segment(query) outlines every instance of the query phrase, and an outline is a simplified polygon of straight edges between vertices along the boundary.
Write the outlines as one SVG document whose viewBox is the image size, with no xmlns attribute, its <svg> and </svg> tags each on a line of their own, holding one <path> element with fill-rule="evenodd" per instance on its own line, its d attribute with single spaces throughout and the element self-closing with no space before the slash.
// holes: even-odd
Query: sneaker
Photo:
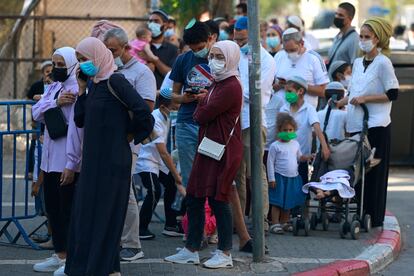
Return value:
<svg viewBox="0 0 414 276">
<path fill-rule="evenodd" d="M 140 240 L 150 240 L 155 238 L 155 234 L 154 234 L 147 229 L 145 230 L 140 230 L 139 235 Z"/>
<path fill-rule="evenodd" d="M 57 270 L 62 266 L 65 264 L 65 259 L 60 259 L 57 254 L 53 254 L 52 257 L 46 259 L 44 262 L 38 263 L 33 266 L 33 270 L 37 272 L 53 272 Z"/>
<path fill-rule="evenodd" d="M 55 271 L 54 270 L 53 276 L 65 276 L 68 274 L 65 274 L 65 265 L 62 266 L 58 269 Z"/>
<path fill-rule="evenodd" d="M 192 252 L 186 248 L 185 247 L 175 254 L 164 258 L 165 261 L 173 263 L 184 264 L 198 264 L 200 263 L 199 259 L 199 255 L 198 252 Z"/>
<path fill-rule="evenodd" d="M 203 264 L 204 267 L 213 269 L 220 268 L 232 268 L 233 266 L 232 258 L 231 255 L 227 255 L 222 252 L 222 251 L 217 249 L 215 252 L 214 256 L 208 260 Z"/>
<path fill-rule="evenodd" d="M 184 232 L 182 228 L 178 226 L 173 227 L 169 226 L 166 226 L 162 232 L 163 235 L 171 237 L 182 237 L 184 236 Z"/>
<path fill-rule="evenodd" d="M 41 249 L 52 250 L 54 249 L 53 243 L 52 239 L 49 239 L 48 241 L 38 244 Z"/>
<path fill-rule="evenodd" d="M 143 258 L 144 256 L 144 252 L 140 249 L 142 248 L 122 248 L 120 252 L 120 257 L 121 261 L 132 261 Z"/>
</svg>

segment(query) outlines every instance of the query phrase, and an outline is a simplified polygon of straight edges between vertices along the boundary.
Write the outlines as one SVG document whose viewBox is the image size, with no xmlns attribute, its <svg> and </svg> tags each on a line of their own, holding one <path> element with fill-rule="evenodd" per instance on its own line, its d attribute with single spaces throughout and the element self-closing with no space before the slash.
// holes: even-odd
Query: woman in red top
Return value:
<svg viewBox="0 0 414 276">
<path fill-rule="evenodd" d="M 199 258 L 198 251 L 202 242 L 204 223 L 204 204 L 207 197 L 216 218 L 219 241 L 218 248 L 213 257 L 204 263 L 205 268 L 233 267 L 230 251 L 232 247 L 232 216 L 229 202 L 232 192 L 232 184 L 242 159 L 242 151 L 241 130 L 239 118 L 242 104 L 242 89 L 238 77 L 238 65 L 240 57 L 240 51 L 238 45 L 231 41 L 220 41 L 213 45 L 209 55 L 209 66 L 215 81 L 207 92 L 197 95 L 199 103 L 194 113 L 194 120 L 200 125 L 199 134 L 199 144 L 205 136 L 221 145 L 226 145 L 224 154 L 219 161 L 201 154 L 196 154 L 187 188 L 187 211 L 189 223 L 189 233 L 185 247 L 176 254 L 165 258 L 166 261 L 186 264 L 190 263 L 199 264 Z"/>
</svg>

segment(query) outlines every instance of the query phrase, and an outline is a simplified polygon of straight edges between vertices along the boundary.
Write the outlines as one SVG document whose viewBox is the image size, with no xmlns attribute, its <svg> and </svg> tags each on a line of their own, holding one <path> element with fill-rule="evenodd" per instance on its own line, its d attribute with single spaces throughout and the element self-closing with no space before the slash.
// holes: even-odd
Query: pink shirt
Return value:
<svg viewBox="0 0 414 276">
<path fill-rule="evenodd" d="M 147 42 L 142 40 L 136 39 L 133 40 L 129 42 L 129 44 L 131 47 L 130 54 L 134 57 L 140 62 L 144 64 L 148 63 L 138 55 L 137 52 L 140 52 L 144 50 L 144 47 L 149 43 Z"/>
<path fill-rule="evenodd" d="M 66 105 L 61 107 L 63 113 L 68 124 L 68 132 L 67 136 L 52 140 L 49 135 L 47 128 L 45 128 L 42 155 L 41 169 L 46 172 L 62 172 L 66 168 L 78 172 L 80 171 L 80 164 L 81 160 L 80 156 L 81 148 L 81 141 L 82 133 L 75 125 L 73 117 L 74 115 L 74 104 L 70 105 Z M 50 85 L 41 99 L 32 108 L 33 120 L 44 123 L 44 114 L 48 109 L 56 107 L 55 95 L 60 90 L 59 98 L 64 90 L 77 95 L 78 93 L 78 84 L 76 79 L 69 78 L 65 83 L 56 82 Z"/>
</svg>

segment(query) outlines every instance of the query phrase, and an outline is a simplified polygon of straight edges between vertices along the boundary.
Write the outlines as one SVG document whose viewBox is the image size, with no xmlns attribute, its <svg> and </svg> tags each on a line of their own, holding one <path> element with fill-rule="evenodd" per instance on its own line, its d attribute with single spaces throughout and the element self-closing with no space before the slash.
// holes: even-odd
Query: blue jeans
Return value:
<svg viewBox="0 0 414 276">
<path fill-rule="evenodd" d="M 199 126 L 197 125 L 186 123 L 176 123 L 176 143 L 178 151 L 179 163 L 180 163 L 181 173 L 183 184 L 186 188 L 188 182 L 192 167 L 194 159 L 198 145 L 198 136 Z"/>
</svg>

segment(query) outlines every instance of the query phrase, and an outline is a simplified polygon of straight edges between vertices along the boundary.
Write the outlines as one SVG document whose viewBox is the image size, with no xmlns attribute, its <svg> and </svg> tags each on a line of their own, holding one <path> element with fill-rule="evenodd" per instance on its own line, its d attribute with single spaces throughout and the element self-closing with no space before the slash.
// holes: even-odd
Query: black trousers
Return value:
<svg viewBox="0 0 414 276">
<path fill-rule="evenodd" d="M 391 124 L 386 127 L 373 127 L 368 130 L 368 139 L 372 148 L 376 148 L 375 154 L 375 158 L 381 159 L 381 162 L 367 173 L 365 180 L 364 199 L 364 212 L 371 215 L 372 225 L 374 227 L 382 226 L 384 220 L 386 208 L 387 192 L 388 182 L 390 149 L 391 139 Z M 360 198 L 361 192 L 361 185 L 358 185 L 356 190 L 358 198 Z"/>
<path fill-rule="evenodd" d="M 186 245 L 187 248 L 199 251 L 203 237 L 205 221 L 205 198 L 197 198 L 187 195 L 186 199 L 188 220 L 188 235 Z M 208 197 L 209 204 L 212 209 L 216 219 L 218 236 L 218 249 L 223 251 L 232 250 L 232 232 L 233 234 L 232 215 L 231 208 L 229 203 L 218 201 L 211 197 Z"/>
<path fill-rule="evenodd" d="M 46 211 L 48 215 L 48 219 L 52 232 L 52 238 L 54 249 L 56 253 L 66 252 L 67 248 L 67 240 L 71 214 L 72 203 L 75 185 L 74 184 L 79 174 L 75 174 L 75 178 L 74 183 L 67 185 L 61 186 L 60 183 L 61 172 L 50 172 L 48 173 L 44 172 L 44 195 Z"/>
<path fill-rule="evenodd" d="M 140 212 L 140 230 L 144 230 L 148 229 L 148 225 L 150 224 L 153 213 L 157 205 L 161 195 L 161 187 L 160 182 L 164 187 L 164 209 L 166 222 L 165 223 L 165 227 L 173 227 L 177 226 L 177 222 L 176 218 L 179 212 L 174 211 L 171 207 L 174 201 L 177 190 L 174 179 L 171 173 L 167 174 L 160 172 L 159 176 L 153 173 L 147 172 L 139 172 L 143 185 L 147 189 L 147 193 L 142 205 Z"/>
</svg>

